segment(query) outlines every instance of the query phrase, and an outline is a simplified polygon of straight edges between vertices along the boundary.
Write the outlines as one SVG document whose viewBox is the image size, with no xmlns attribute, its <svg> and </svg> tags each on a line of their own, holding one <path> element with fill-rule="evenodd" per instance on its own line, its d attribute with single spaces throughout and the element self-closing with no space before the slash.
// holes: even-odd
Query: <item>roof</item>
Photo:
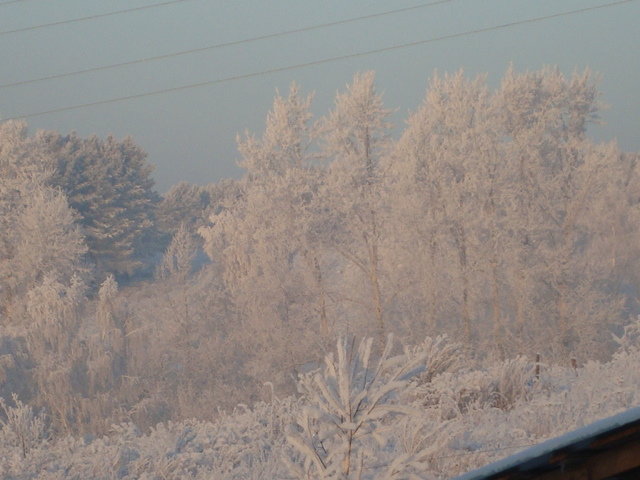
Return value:
<svg viewBox="0 0 640 480">
<path fill-rule="evenodd" d="M 576 471 L 590 472 L 588 478 L 601 479 L 633 469 L 636 476 L 627 478 L 640 478 L 640 474 L 636 471 L 640 466 L 640 407 L 635 407 L 617 415 L 601 420 L 561 436 L 549 440 L 504 459 L 457 477 L 452 480 L 502 480 L 570 478 L 565 472 Z M 599 469 L 599 473 L 592 473 L 593 468 Z"/>
</svg>

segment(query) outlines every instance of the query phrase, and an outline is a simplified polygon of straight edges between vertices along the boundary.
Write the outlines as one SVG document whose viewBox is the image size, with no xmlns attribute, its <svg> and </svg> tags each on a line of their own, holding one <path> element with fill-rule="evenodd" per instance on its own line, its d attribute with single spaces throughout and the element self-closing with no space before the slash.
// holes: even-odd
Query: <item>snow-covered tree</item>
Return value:
<svg viewBox="0 0 640 480">
<path fill-rule="evenodd" d="M 323 156 L 332 162 L 319 198 L 321 209 L 325 214 L 316 218 L 316 233 L 326 247 L 339 255 L 365 286 L 362 298 L 356 301 L 364 306 L 365 312 L 364 317 L 371 315 L 375 323 L 371 331 L 376 331 L 381 339 L 385 336 L 385 309 L 388 298 L 393 295 L 385 289 L 381 255 L 381 245 L 385 227 L 380 200 L 380 188 L 382 173 L 379 167 L 381 157 L 388 152 L 390 124 L 388 118 L 390 111 L 384 108 L 382 97 L 376 90 L 373 71 L 355 75 L 345 92 L 337 94 L 334 107 L 327 117 L 320 122 L 320 139 Z M 343 287 L 343 293 L 350 292 L 355 285 Z"/>
<path fill-rule="evenodd" d="M 48 185 L 52 174 L 48 162 L 49 158 L 32 138 L 28 137 L 25 123 L 6 122 L 0 125 L 0 223 L 3 227 L 0 231 L 0 297 L 6 310 L 11 305 L 17 308 L 14 312 L 7 311 L 8 317 L 19 322 L 22 314 L 20 307 L 28 291 L 42 282 L 45 277 L 53 278 L 68 285 L 74 275 L 86 274 L 87 270 L 83 264 L 87 250 L 82 232 L 76 222 L 76 213 L 69 207 L 65 195 L 60 191 Z"/>
<path fill-rule="evenodd" d="M 579 355 L 592 356 L 597 349 L 590 339 L 607 337 L 605 323 L 621 321 L 621 297 L 612 290 L 618 238 L 610 233 L 621 229 L 615 212 L 625 203 L 624 165 L 616 145 L 595 145 L 586 138 L 586 128 L 597 112 L 597 88 L 589 71 L 566 78 L 556 68 L 518 74 L 509 68 L 495 97 L 504 138 L 503 155 L 508 159 L 509 203 L 505 205 L 506 224 L 514 240 L 505 252 L 511 268 L 509 281 L 513 287 L 511 301 L 516 338 L 535 338 L 560 356 Z"/>
<path fill-rule="evenodd" d="M 461 320 L 461 327 L 468 343 L 474 334 L 474 320 L 479 316 L 473 299 L 479 295 L 478 261 L 479 253 L 475 249 L 484 242 L 489 248 L 483 253 L 487 265 L 492 264 L 494 318 L 499 322 L 500 314 L 495 298 L 499 297 L 495 258 L 500 226 L 495 217 L 499 192 L 499 170 L 490 105 L 490 97 L 483 75 L 468 81 L 461 71 L 453 75 L 433 76 L 422 105 L 410 118 L 406 129 L 396 148 L 389 169 L 394 178 L 392 182 L 394 211 L 401 226 L 394 230 L 400 238 L 396 241 L 407 250 L 406 256 L 418 258 L 416 264 L 409 264 L 413 274 L 419 277 L 416 284 L 422 288 L 422 297 L 427 300 L 430 329 L 436 328 L 440 301 L 448 301 L 445 311 Z M 400 257 L 401 265 L 408 263 L 409 259 Z M 487 238 L 480 240 L 481 233 Z"/>
<path fill-rule="evenodd" d="M 126 375 L 127 349 L 127 330 L 126 319 L 122 317 L 116 306 L 117 302 L 118 286 L 113 276 L 109 274 L 100 287 L 98 293 L 98 301 L 96 313 L 96 324 L 97 328 L 90 346 L 88 363 L 89 390 L 95 393 L 107 393 L 117 386 L 121 376 Z"/>
<path fill-rule="evenodd" d="M 212 196 L 206 187 L 196 185 L 185 182 L 181 182 L 171 187 L 168 192 L 163 195 L 161 201 L 158 205 L 156 214 L 158 229 L 170 235 L 174 235 L 183 223 L 189 229 L 193 231 L 202 226 L 206 223 L 206 213 L 211 204 Z"/>
<path fill-rule="evenodd" d="M 320 261 L 317 249 L 309 233 L 310 211 L 319 179 L 318 171 L 311 166 L 312 157 L 308 149 L 311 139 L 310 112 L 311 96 L 301 97 L 295 83 L 286 98 L 276 95 L 272 109 L 267 115 L 265 131 L 261 138 L 248 134 L 238 138 L 238 147 L 243 157 L 240 164 L 247 169 L 240 193 L 222 203 L 210 216 L 210 226 L 199 229 L 204 241 L 204 248 L 214 264 L 221 269 L 229 301 L 229 314 L 234 316 L 238 325 L 249 333 L 247 369 L 259 378 L 270 365 L 288 365 L 287 369 L 292 372 L 318 331 L 329 332 Z M 255 351 L 269 351 L 270 362 L 254 357 Z M 278 388 L 289 381 L 288 374 L 283 372 Z M 319 328 L 309 329 L 310 323 L 319 321 Z"/>
<path fill-rule="evenodd" d="M 146 161 L 147 154 L 129 138 L 120 141 L 110 136 L 103 140 L 95 136 L 83 139 L 74 134 L 63 136 L 54 132 L 40 132 L 37 139 L 54 159 L 55 173 L 51 182 L 63 190 L 68 198 L 70 206 L 80 213 L 80 221 L 85 233 L 90 255 L 100 271 L 131 275 L 142 266 L 157 249 L 154 226 L 156 204 L 160 199 L 153 189 L 152 168 Z"/>
<path fill-rule="evenodd" d="M 183 282 L 190 273 L 193 267 L 193 261 L 197 252 L 197 244 L 191 232 L 187 230 L 186 224 L 182 224 L 175 234 L 164 255 L 163 260 L 159 268 L 159 274 L 161 278 L 174 277 Z"/>
<path fill-rule="evenodd" d="M 408 125 L 386 166 L 395 248 L 388 253 L 393 274 L 405 284 L 394 307 L 398 316 L 409 316 L 411 325 L 426 317 L 430 329 L 459 325 L 466 339 L 474 338 L 502 357 L 534 349 L 553 350 L 558 356 L 585 355 L 596 348 L 589 338 L 605 340 L 607 334 L 606 322 L 622 322 L 620 291 L 614 280 L 625 262 L 620 246 L 623 236 L 630 235 L 629 215 L 635 218 L 633 162 L 613 145 L 595 145 L 585 137 L 585 126 L 593 119 L 597 106 L 597 89 L 588 73 L 567 78 L 552 68 L 518 75 L 509 69 L 500 88 L 491 94 L 483 77 L 467 81 L 462 74 L 436 76 L 431 82 L 423 105 L 409 118 Z"/>
<path fill-rule="evenodd" d="M 413 355 L 391 356 L 392 342 L 390 337 L 380 357 L 372 359 L 372 338 L 362 340 L 356 348 L 342 337 L 337 344 L 337 358 L 330 354 L 325 358 L 325 369 L 301 376 L 298 385 L 306 404 L 301 410 L 287 436 L 288 441 L 301 456 L 301 464 L 289 462 L 292 472 L 300 479 L 338 479 L 342 480 L 367 478 L 390 479 L 415 474 L 426 467 L 421 462 L 421 452 L 400 456 L 389 464 L 381 466 L 379 453 L 388 442 L 388 421 L 395 416 L 416 414 L 412 410 L 398 401 L 399 397 L 407 392 L 410 379 L 424 369 L 425 352 L 415 351 Z"/>
<path fill-rule="evenodd" d="M 13 406 L 8 405 L 4 399 L 0 396 L 0 448 L 6 449 L 9 445 L 19 450 L 22 458 L 26 458 L 29 453 L 32 449 L 41 445 L 48 438 L 46 419 L 42 412 L 37 413 L 33 411 L 32 407 L 20 401 L 17 395 L 12 395 Z"/>
<path fill-rule="evenodd" d="M 15 250 L 12 265 L 19 279 L 19 284 L 27 287 L 35 285 L 43 279 L 45 275 L 51 275 L 62 281 L 69 281 L 73 275 L 82 272 L 82 260 L 87 250 L 84 238 L 76 222 L 77 215 L 70 209 L 63 193 L 50 187 L 42 186 L 31 191 L 25 201 L 25 205 L 15 225 Z"/>
<path fill-rule="evenodd" d="M 47 410 L 57 431 L 67 433 L 77 431 L 81 423 L 80 411 L 81 407 L 80 394 L 83 390 L 84 353 L 79 337 L 81 319 L 79 313 L 84 301 L 85 286 L 79 277 L 73 277 L 69 284 L 60 283 L 53 275 L 48 275 L 28 292 L 26 309 L 29 321 L 26 337 L 30 358 L 34 361 L 33 374 L 36 388 L 35 403 Z"/>
<path fill-rule="evenodd" d="M 357 473 L 357 456 L 344 461 L 344 444 L 377 461 L 366 464 L 362 477 L 380 478 L 392 464 L 399 476 L 409 476 L 408 461 L 428 459 L 428 475 L 442 477 L 494 457 L 487 450 L 540 440 L 582 421 L 638 402 L 636 327 L 622 327 L 638 310 L 640 186 L 638 155 L 587 139 L 586 128 L 597 112 L 597 90 L 590 74 L 564 76 L 552 68 L 522 74 L 509 70 L 498 89 L 489 89 L 483 76 L 436 75 L 397 143 L 389 139 L 388 115 L 370 73 L 356 76 L 325 119 L 311 125 L 310 102 L 294 85 L 287 96 L 277 95 L 262 134 L 238 137 L 245 177 L 201 187 L 180 183 L 165 196 L 159 213 L 157 255 L 174 238 L 155 281 L 118 283 L 104 271 L 133 272 L 155 212 L 143 154 L 131 142 L 43 134 L 29 135 L 23 122 L 0 122 L 0 396 L 9 404 L 12 391 L 32 407 L 45 410 L 56 434 L 107 434 L 111 424 L 132 420 L 139 428 L 123 425 L 101 439 L 51 441 L 51 452 L 34 447 L 26 459 L 12 443 L 9 461 L 0 454 L 0 477 L 85 476 L 115 468 L 121 477 L 168 476 L 286 478 L 280 455 L 287 448 L 282 426 L 296 417 L 299 444 L 290 459 L 308 475 L 321 477 L 314 454 L 332 464 L 335 475 Z M 296 409 L 306 401 L 282 396 L 294 391 L 296 374 L 316 369 L 335 334 L 374 335 L 371 359 L 384 351 L 384 332 L 395 332 L 408 344 L 429 334 L 432 338 L 405 353 L 426 355 L 427 370 L 412 380 L 419 387 L 385 399 L 393 404 L 420 408 L 395 422 L 392 416 L 362 424 L 363 437 L 322 422 L 331 417 L 329 397 L 317 398 L 320 387 L 339 392 L 340 375 L 310 374 L 307 398 L 315 399 L 302 414 Z M 107 279 L 85 299 L 84 232 L 95 238 L 88 251 L 100 259 L 97 279 Z M 210 262 L 191 272 L 192 244 L 187 233 L 198 229 Z M 185 418 L 224 419 L 219 425 L 181 422 Z M 218 409 L 232 409 L 239 402 L 250 404 L 225 417 Z M 587 361 L 609 359 L 618 341 L 623 346 L 607 364 Z M 78 211 L 68 207 L 67 192 L 73 193 Z M 365 374 L 356 368 L 353 392 Z M 543 361 L 533 364 L 534 352 L 541 352 Z"/>
<path fill-rule="evenodd" d="M 251 177 L 283 176 L 290 169 L 301 169 L 309 164 L 309 155 L 307 151 L 310 143 L 309 123 L 312 117 L 310 110 L 313 95 L 302 97 L 299 93 L 298 84 L 292 83 L 287 98 L 282 97 L 277 91 L 271 111 L 267 114 L 265 132 L 260 140 L 248 132 L 243 137 L 237 136 L 238 149 L 243 157 L 239 163 Z"/>
</svg>

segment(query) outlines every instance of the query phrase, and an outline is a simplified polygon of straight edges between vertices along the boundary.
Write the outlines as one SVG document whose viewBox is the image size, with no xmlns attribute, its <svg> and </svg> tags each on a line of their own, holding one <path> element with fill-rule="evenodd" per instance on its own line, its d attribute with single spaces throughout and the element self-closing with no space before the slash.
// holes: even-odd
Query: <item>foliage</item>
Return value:
<svg viewBox="0 0 640 480">
<path fill-rule="evenodd" d="M 83 227 L 91 256 L 99 271 L 130 275 L 143 266 L 156 249 L 155 211 L 159 198 L 153 189 L 152 168 L 146 161 L 146 153 L 129 138 L 120 141 L 110 136 L 103 140 L 95 136 L 84 139 L 73 133 L 65 136 L 52 132 L 40 132 L 37 138 L 51 156 L 55 171 L 52 181 L 53 185 L 58 186 L 65 192 L 71 205 L 81 216 L 80 223 Z"/>
<path fill-rule="evenodd" d="M 0 446 L 9 449 L 13 447 L 19 450 L 22 458 L 26 458 L 32 449 L 39 447 L 44 442 L 48 439 L 45 416 L 40 413 L 34 413 L 32 407 L 22 402 L 18 399 L 17 395 L 13 394 L 12 399 L 15 406 L 8 406 L 4 399 L 0 398 L 0 412 L 6 419 L 0 418 Z"/>
<path fill-rule="evenodd" d="M 351 461 L 359 454 L 363 461 L 362 478 L 412 478 L 445 479 L 636 405 L 640 402 L 640 349 L 620 350 L 610 362 L 592 362 L 576 369 L 551 365 L 544 366 L 539 379 L 520 377 L 510 378 L 514 390 L 529 391 L 507 408 L 499 404 L 478 402 L 444 420 L 441 416 L 447 398 L 453 400 L 474 374 L 473 368 L 464 376 L 456 376 L 446 372 L 435 376 L 430 383 L 441 403 L 428 405 L 405 389 L 407 383 L 400 372 L 409 373 L 417 358 L 409 351 L 395 357 L 385 353 L 378 363 L 371 352 L 368 373 L 363 367 L 373 340 L 367 339 L 350 355 L 348 346 L 342 340 L 337 347 L 337 356 L 329 355 L 323 369 L 300 377 L 300 389 L 307 394 L 299 399 L 291 397 L 256 403 L 253 408 L 241 406 L 208 422 L 195 420 L 161 423 L 144 433 L 130 423 L 116 425 L 105 437 L 61 437 L 48 440 L 39 426 L 31 430 L 29 451 L 25 457 L 13 436 L 1 443 L 0 473 L 4 478 L 25 479 L 117 478 L 125 480 L 137 478 L 184 478 L 232 480 L 246 478 L 259 480 L 302 478 L 342 478 L 346 451 L 343 443 L 351 437 L 354 445 Z M 486 387 L 502 382 L 521 360 L 509 360 L 477 372 Z M 370 407 L 350 416 L 344 407 L 357 405 L 360 399 Z M 364 435 L 350 435 L 348 417 L 356 421 Z M 336 475 L 332 476 L 309 457 L 331 464 Z M 32 425 L 31 415 L 22 415 L 18 425 Z M 27 406 L 17 404 L 24 414 Z M 395 415 L 394 421 L 386 421 L 389 415 Z"/>
<path fill-rule="evenodd" d="M 294 426 L 286 437 L 303 458 L 301 466 L 290 463 L 291 471 L 300 479 L 348 479 L 370 478 L 364 472 L 380 461 L 377 450 L 385 447 L 388 440 L 383 433 L 388 423 L 394 416 L 416 414 L 405 406 L 399 404 L 398 397 L 406 392 L 410 379 L 424 368 L 424 353 L 391 357 L 392 342 L 390 337 L 378 360 L 371 361 L 373 338 L 361 340 L 357 350 L 343 338 L 337 343 L 337 359 L 330 353 L 325 359 L 324 370 L 300 376 L 298 385 L 307 405 L 299 412 Z M 424 469 L 419 455 L 410 455 L 394 461 L 380 478 L 391 478 Z"/>
<path fill-rule="evenodd" d="M 31 136 L 23 122 L 0 122 L 0 396 L 8 402 L 15 391 L 30 408 L 47 411 L 54 450 L 33 447 L 25 460 L 14 445 L 0 477 L 30 471 L 89 478 L 112 467 L 103 477 L 190 476 L 286 478 L 282 454 L 311 477 L 352 474 L 363 461 L 362 478 L 384 476 L 392 464 L 397 476 L 409 476 L 429 464 L 427 475 L 442 476 L 494 457 L 483 450 L 530 443 L 637 402 L 637 325 L 627 325 L 638 313 L 639 262 L 640 184 L 638 153 L 624 153 L 613 143 L 595 143 L 586 133 L 599 108 L 597 84 L 589 71 L 566 76 L 553 67 L 522 73 L 510 68 L 497 88 L 490 88 L 484 76 L 469 78 L 462 72 L 433 76 L 421 104 L 396 138 L 372 72 L 359 74 L 337 96 L 331 112 L 313 122 L 310 96 L 293 84 L 287 95 L 276 95 L 262 134 L 237 137 L 244 177 L 201 186 L 179 183 L 160 200 L 154 192 L 146 156 L 132 141 L 39 132 Z M 381 346 L 389 332 L 402 341 L 405 360 L 421 357 L 427 367 L 407 385 L 393 382 L 392 354 Z M 360 396 L 365 404 L 389 386 L 369 417 L 339 416 Z M 374 337 L 372 347 L 351 350 L 343 341 L 336 357 L 323 358 L 338 338 Z M 294 422 L 291 433 L 303 450 L 287 444 L 282 425 Z M 213 437 L 192 444 L 193 430 Z M 250 406 L 226 415 L 241 402 Z M 299 386 L 305 399 L 291 397 Z M 347 426 L 361 421 L 357 434 Z M 532 363 L 538 351 L 543 365 Z M 71 450 L 73 461 L 61 460 Z"/>
<path fill-rule="evenodd" d="M 193 263 L 197 250 L 197 244 L 193 237 L 193 234 L 187 230 L 185 224 L 182 224 L 174 235 L 171 242 L 164 254 L 163 259 L 158 272 L 161 278 L 173 276 L 177 277 L 177 280 L 184 282 L 190 273 L 193 267 Z"/>
</svg>

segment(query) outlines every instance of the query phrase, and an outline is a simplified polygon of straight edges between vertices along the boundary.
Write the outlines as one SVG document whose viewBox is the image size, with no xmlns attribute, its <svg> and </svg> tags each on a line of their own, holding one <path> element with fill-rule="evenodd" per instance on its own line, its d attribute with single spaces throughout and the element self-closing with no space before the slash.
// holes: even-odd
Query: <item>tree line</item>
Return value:
<svg viewBox="0 0 640 480">
<path fill-rule="evenodd" d="M 312 118 L 312 98 L 293 84 L 286 96 L 277 94 L 261 135 L 247 133 L 237 136 L 244 177 L 204 186 L 179 183 L 162 197 L 155 192 L 145 153 L 132 141 L 41 132 L 30 135 L 24 122 L 0 122 L 0 392 L 9 402 L 12 392 L 35 406 L 45 407 L 59 432 L 102 432 L 114 421 L 133 420 L 143 428 L 168 419 L 215 416 L 216 409 L 261 400 L 267 379 L 278 393 L 293 393 L 296 375 L 314 367 L 338 336 L 372 336 L 379 353 L 389 332 L 409 343 L 444 332 L 462 343 L 476 363 L 538 353 L 554 361 L 606 359 L 615 351 L 613 337 L 638 311 L 638 153 L 623 153 L 614 142 L 598 144 L 588 137 L 588 126 L 598 118 L 599 91 L 589 71 L 566 76 L 554 68 L 521 73 L 509 68 L 498 87 L 490 89 L 484 76 L 468 78 L 461 72 L 432 77 L 421 105 L 410 115 L 398 136 L 371 72 L 356 75 L 324 118 Z"/>
</svg>

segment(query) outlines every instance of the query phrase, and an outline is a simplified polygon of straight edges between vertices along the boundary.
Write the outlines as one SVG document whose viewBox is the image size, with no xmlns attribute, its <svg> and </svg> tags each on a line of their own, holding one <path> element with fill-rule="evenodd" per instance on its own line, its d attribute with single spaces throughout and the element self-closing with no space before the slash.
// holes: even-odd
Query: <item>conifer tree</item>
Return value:
<svg viewBox="0 0 640 480">
<path fill-rule="evenodd" d="M 301 465 L 289 461 L 290 471 L 300 479 L 329 480 L 344 480 L 366 478 L 387 479 L 413 477 L 426 466 L 422 462 L 421 452 L 398 456 L 390 465 L 383 467 L 372 467 L 377 459 L 377 452 L 383 449 L 388 439 L 384 434 L 385 423 L 395 416 L 415 413 L 406 405 L 399 404 L 398 398 L 408 392 L 409 380 L 425 369 L 426 352 L 419 349 L 395 357 L 391 357 L 392 341 L 391 335 L 378 359 L 372 351 L 373 339 L 362 339 L 357 348 L 342 338 L 337 341 L 337 357 L 332 354 L 326 355 L 324 369 L 300 376 L 298 386 L 306 404 L 297 415 L 295 423 L 288 432 L 287 439 L 292 446 L 302 457 Z M 371 476 L 370 472 L 375 469 L 378 473 Z"/>
<path fill-rule="evenodd" d="M 55 173 L 51 181 L 66 193 L 71 207 L 78 211 L 85 234 L 90 255 L 100 272 L 109 272 L 128 275 L 135 273 L 158 248 L 154 227 L 155 211 L 159 198 L 153 189 L 152 168 L 146 161 L 146 153 L 129 138 L 120 141 L 110 136 L 103 140 L 96 137 L 82 139 L 73 133 L 66 136 L 51 132 L 39 134 L 39 139 L 54 157 Z"/>
</svg>

